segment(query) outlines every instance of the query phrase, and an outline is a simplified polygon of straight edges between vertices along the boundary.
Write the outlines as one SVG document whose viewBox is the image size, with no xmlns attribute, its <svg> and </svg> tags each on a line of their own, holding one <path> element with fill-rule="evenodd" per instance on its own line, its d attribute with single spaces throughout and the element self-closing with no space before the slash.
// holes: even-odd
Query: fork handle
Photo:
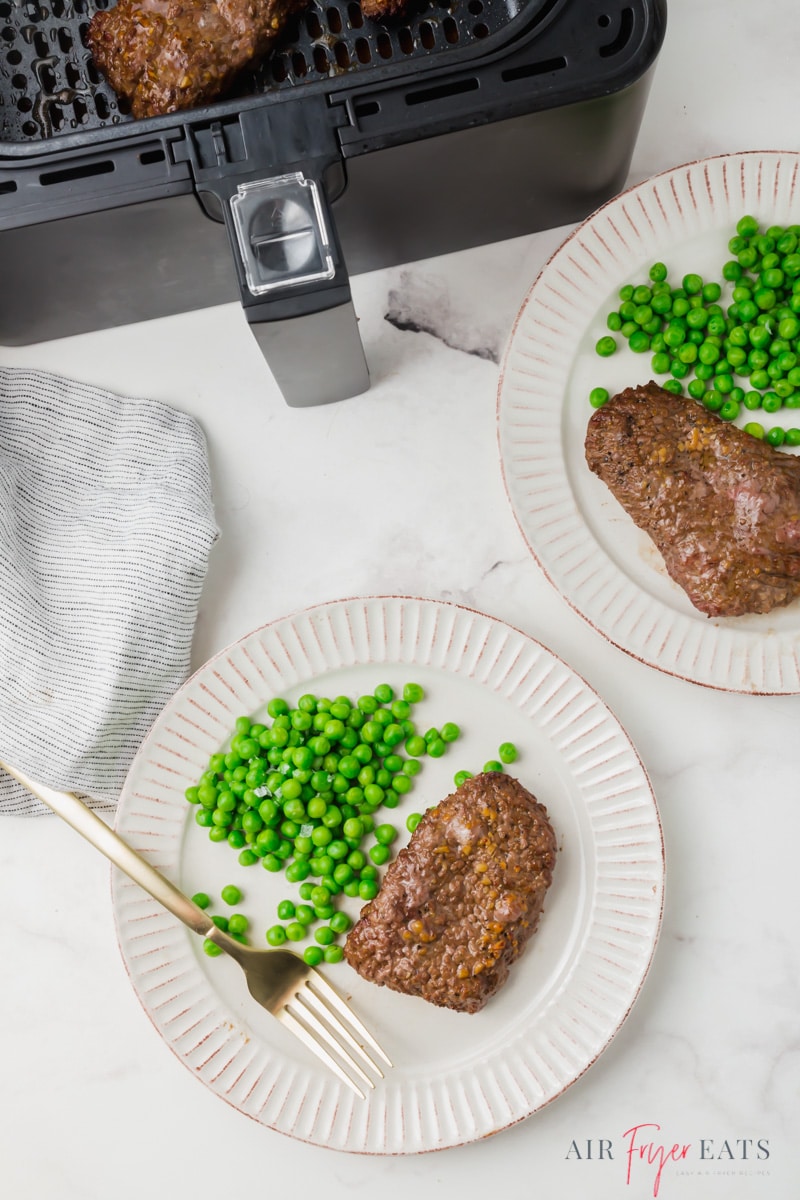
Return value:
<svg viewBox="0 0 800 1200">
<path fill-rule="evenodd" d="M 146 891 L 158 902 L 190 928 L 200 935 L 211 936 L 227 951 L 229 939 L 217 927 L 204 911 L 126 843 L 120 836 L 74 794 L 56 790 L 32 780 L 14 767 L 0 760 L 0 767 L 62 818 L 116 866 Z"/>
</svg>

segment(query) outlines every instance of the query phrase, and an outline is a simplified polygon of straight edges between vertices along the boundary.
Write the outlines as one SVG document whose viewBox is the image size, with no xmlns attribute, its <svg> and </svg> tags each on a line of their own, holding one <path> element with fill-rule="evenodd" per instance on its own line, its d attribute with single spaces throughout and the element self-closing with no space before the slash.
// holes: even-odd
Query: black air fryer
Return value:
<svg viewBox="0 0 800 1200">
<path fill-rule="evenodd" d="M 231 98 L 190 112 L 134 121 L 99 74 L 85 45 L 92 0 L 0 0 L 0 343 L 26 344 L 239 300 L 288 404 L 311 405 L 354 395 L 369 386 L 347 275 L 579 221 L 622 187 L 626 177 L 665 27 L 665 0 L 415 0 L 403 21 L 369 22 L 356 0 L 313 3 L 288 26 L 281 47 L 249 75 Z"/>
</svg>

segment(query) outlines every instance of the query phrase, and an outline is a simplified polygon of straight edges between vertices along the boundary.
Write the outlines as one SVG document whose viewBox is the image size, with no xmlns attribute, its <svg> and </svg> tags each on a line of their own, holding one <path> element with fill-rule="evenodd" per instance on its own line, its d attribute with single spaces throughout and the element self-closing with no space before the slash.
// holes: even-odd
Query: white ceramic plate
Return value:
<svg viewBox="0 0 800 1200">
<path fill-rule="evenodd" d="M 177 694 L 149 735 L 132 767 L 116 818 L 118 831 L 190 894 L 200 889 L 217 898 L 226 883 L 237 882 L 244 893 L 240 909 L 255 918 L 256 933 L 274 922 L 276 902 L 297 892 L 285 880 L 258 867 L 242 868 L 229 846 L 209 843 L 182 794 L 227 740 L 238 715 L 259 713 L 276 694 L 294 701 L 304 692 L 355 697 L 387 681 L 398 689 L 413 679 L 427 690 L 414 715 L 423 728 L 454 719 L 464 731 L 442 759 L 427 759 L 413 790 L 388 818 L 404 829 L 406 816 L 446 796 L 456 769 L 479 770 L 505 740 L 515 741 L 521 753 L 513 773 L 546 804 L 559 839 L 560 853 L 541 925 L 505 986 L 479 1015 L 453 1013 L 366 983 L 345 962 L 325 968 L 397 1064 L 366 1102 L 359 1100 L 250 998 L 237 965 L 225 958 L 208 959 L 197 939 L 126 878 L 114 873 L 113 898 L 120 946 L 135 991 L 159 1033 L 183 1063 L 221 1097 L 258 1122 L 308 1142 L 354 1152 L 392 1154 L 428 1151 L 478 1139 L 528 1116 L 560 1094 L 591 1065 L 620 1027 L 643 984 L 660 927 L 664 873 L 663 844 L 657 808 L 644 770 L 622 727 L 588 685 L 542 645 L 498 621 L 458 606 L 398 597 L 347 600 L 319 607 L 260 628 L 206 664 Z"/>
<path fill-rule="evenodd" d="M 591 411 L 587 397 L 594 386 L 606 386 L 610 393 L 650 380 L 650 354 L 636 355 L 627 348 L 604 360 L 593 351 L 597 339 L 608 332 L 605 320 L 623 283 L 645 282 L 652 262 L 665 261 L 674 280 L 691 270 L 722 283 L 721 266 L 731 257 L 726 246 L 741 215 L 752 214 L 764 225 L 800 223 L 800 154 L 754 152 L 722 156 L 678 167 L 632 188 L 597 211 L 566 240 L 537 278 L 518 317 L 506 351 L 498 391 L 498 435 L 507 493 L 524 537 L 539 564 L 567 601 L 610 642 L 655 668 L 710 687 L 747 693 L 790 694 L 800 693 L 800 601 L 766 615 L 710 620 L 697 611 L 666 573 L 660 554 L 586 465 L 583 440 Z M 778 414 L 773 423 L 798 424 L 798 413 Z"/>
</svg>

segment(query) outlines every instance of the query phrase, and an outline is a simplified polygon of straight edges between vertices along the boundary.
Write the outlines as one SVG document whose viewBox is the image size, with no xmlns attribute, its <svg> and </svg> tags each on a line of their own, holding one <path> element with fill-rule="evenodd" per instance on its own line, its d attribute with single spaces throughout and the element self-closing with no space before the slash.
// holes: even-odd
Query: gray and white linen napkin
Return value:
<svg viewBox="0 0 800 1200">
<path fill-rule="evenodd" d="M 217 535 L 204 434 L 194 419 L 158 401 L 124 398 L 98 388 L 37 371 L 0 367 L 0 757 L 40 782 L 88 796 L 101 805 L 116 801 L 133 756 L 158 713 L 188 674 L 192 637 L 210 549 Z M 49 811 L 0 771 L 0 813 L 30 814 Z"/>
</svg>

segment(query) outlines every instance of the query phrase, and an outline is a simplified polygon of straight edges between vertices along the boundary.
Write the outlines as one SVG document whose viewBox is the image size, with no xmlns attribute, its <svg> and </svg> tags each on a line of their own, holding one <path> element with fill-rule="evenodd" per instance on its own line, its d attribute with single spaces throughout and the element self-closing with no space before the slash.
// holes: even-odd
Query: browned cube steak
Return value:
<svg viewBox="0 0 800 1200">
<path fill-rule="evenodd" d="M 292 13 L 306 7 L 306 0 L 122 0 L 115 7 L 95 13 L 90 21 L 88 39 L 94 60 L 119 97 L 125 97 L 135 118 L 142 118 L 182 110 L 210 102 L 227 91 L 244 68 L 270 52 Z"/>
<path fill-rule="evenodd" d="M 377 897 L 366 905 L 345 943 L 345 958 L 365 979 L 461 1012 L 476 1013 L 504 983 L 513 964 L 536 929 L 551 880 L 556 854 L 556 839 L 545 808 L 516 779 L 498 772 L 478 774 L 425 814 L 408 844 L 391 864 Z"/>
<path fill-rule="evenodd" d="M 648 533 L 662 555 L 669 575 L 682 587 L 697 610 L 714 617 L 764 613 L 792 601 L 800 592 L 800 460 L 724 421 L 694 400 L 675 395 L 653 383 L 625 390 L 592 414 L 584 444 L 588 465 L 608 487 L 637 525 Z"/>
</svg>

